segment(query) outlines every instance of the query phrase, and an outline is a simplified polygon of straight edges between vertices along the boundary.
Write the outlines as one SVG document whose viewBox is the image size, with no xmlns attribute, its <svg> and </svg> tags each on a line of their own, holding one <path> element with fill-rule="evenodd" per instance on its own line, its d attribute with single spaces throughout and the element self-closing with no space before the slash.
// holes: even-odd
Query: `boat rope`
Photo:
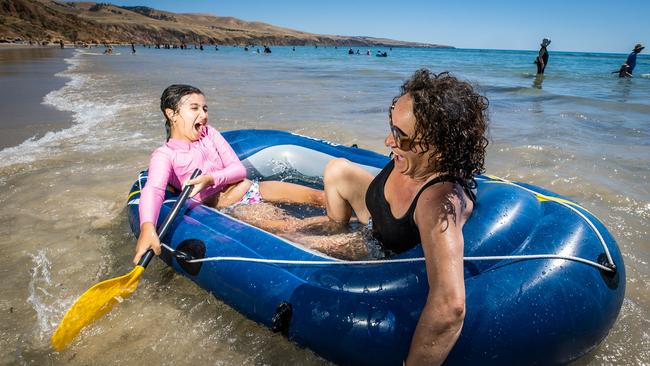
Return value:
<svg viewBox="0 0 650 366">
<path fill-rule="evenodd" d="M 223 261 L 248 262 L 281 265 L 337 265 L 371 265 L 395 263 L 406 263 L 421 262 L 425 261 L 425 257 L 395 259 L 354 261 L 344 260 L 327 260 L 321 261 L 299 260 L 265 259 L 261 258 L 239 257 L 212 257 L 192 259 L 185 253 L 177 251 L 165 244 L 161 243 L 162 247 L 169 251 L 176 257 L 188 263 L 216 262 Z M 520 255 L 498 256 L 475 256 L 462 258 L 466 261 L 501 260 L 522 260 L 545 259 L 560 259 L 578 262 L 593 266 L 607 272 L 614 272 L 614 269 L 590 260 L 573 256 L 568 256 L 549 254 L 541 254 L 539 255 Z"/>
</svg>

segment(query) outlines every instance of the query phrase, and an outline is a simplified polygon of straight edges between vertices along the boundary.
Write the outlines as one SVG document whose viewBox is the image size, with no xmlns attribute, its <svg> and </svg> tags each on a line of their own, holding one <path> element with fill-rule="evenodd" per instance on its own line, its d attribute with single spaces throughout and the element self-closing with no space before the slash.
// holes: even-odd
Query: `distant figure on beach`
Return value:
<svg viewBox="0 0 650 366">
<path fill-rule="evenodd" d="M 264 46 L 264 53 L 272 53 L 271 49 L 267 46 Z"/>
<path fill-rule="evenodd" d="M 543 38 L 539 52 L 539 53 L 534 63 L 537 65 L 537 74 L 544 74 L 544 70 L 548 63 L 549 55 L 547 49 L 551 42 L 551 40 L 547 38 Z"/>
<path fill-rule="evenodd" d="M 629 76 L 632 76 L 633 71 L 636 65 L 637 57 L 637 55 L 645 48 L 641 43 L 637 43 L 639 44 L 636 44 L 632 52 L 629 54 L 625 64 L 627 64 L 628 68 L 627 71 L 629 74 Z"/>
<path fill-rule="evenodd" d="M 135 48 L 134 43 L 131 43 L 132 54 L 135 54 L 136 53 L 136 49 Z"/>
</svg>

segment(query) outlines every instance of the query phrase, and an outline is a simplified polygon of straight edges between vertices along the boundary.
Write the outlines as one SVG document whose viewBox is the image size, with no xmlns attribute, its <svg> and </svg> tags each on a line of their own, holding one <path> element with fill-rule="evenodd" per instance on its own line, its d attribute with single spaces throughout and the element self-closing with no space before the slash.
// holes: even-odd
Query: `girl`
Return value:
<svg viewBox="0 0 650 366">
<path fill-rule="evenodd" d="M 246 169 L 228 143 L 217 130 L 208 125 L 208 110 L 204 94 L 197 88 L 187 85 L 172 85 L 165 89 L 161 97 L 161 108 L 166 120 L 167 142 L 153 152 L 149 167 L 148 180 L 141 193 L 139 209 L 140 223 L 140 232 L 133 261 L 136 265 L 140 258 L 148 249 L 152 249 L 156 255 L 160 254 L 160 241 L 156 231 L 156 224 L 168 182 L 178 189 L 185 185 L 194 185 L 190 196 L 211 207 L 222 208 L 234 205 L 258 203 L 263 199 L 270 202 L 305 203 L 324 207 L 324 195 L 322 191 L 294 184 L 276 181 L 252 182 L 246 178 Z M 192 180 L 188 180 L 195 168 L 201 169 L 202 175 Z"/>
</svg>

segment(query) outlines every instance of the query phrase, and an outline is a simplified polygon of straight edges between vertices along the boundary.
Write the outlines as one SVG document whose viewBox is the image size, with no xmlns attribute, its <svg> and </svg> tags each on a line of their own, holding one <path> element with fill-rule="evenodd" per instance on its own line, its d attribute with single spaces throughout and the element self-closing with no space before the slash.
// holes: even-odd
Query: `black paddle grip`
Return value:
<svg viewBox="0 0 650 366">
<path fill-rule="evenodd" d="M 182 192 L 163 222 L 158 231 L 158 236 L 160 240 L 161 240 L 170 228 L 172 223 L 188 197 L 190 193 L 193 186 L 187 185 Z M 150 261 L 153 257 L 154 253 L 152 249 L 148 249 L 137 264 L 145 268 L 146 268 Z M 195 169 L 193 173 L 190 178 L 191 179 L 197 178 L 202 173 L 200 169 Z"/>
</svg>

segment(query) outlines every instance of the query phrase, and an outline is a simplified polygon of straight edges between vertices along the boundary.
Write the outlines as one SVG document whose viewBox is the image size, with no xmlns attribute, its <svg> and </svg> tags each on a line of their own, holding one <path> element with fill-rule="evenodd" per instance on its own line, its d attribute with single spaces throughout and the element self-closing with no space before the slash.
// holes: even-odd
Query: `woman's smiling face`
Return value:
<svg viewBox="0 0 650 366">
<path fill-rule="evenodd" d="M 195 94 L 189 94 L 181 98 L 177 111 L 173 111 L 169 109 L 164 110 L 171 122 L 171 138 L 188 142 L 192 142 L 199 139 L 208 121 L 208 107 L 206 104 L 205 95 L 193 93 Z"/>
<path fill-rule="evenodd" d="M 391 148 L 395 165 L 395 169 L 402 174 L 409 176 L 416 179 L 429 176 L 432 171 L 428 158 L 433 149 L 423 153 L 422 149 L 419 145 L 420 141 L 414 139 L 416 119 L 413 110 L 413 99 L 408 93 L 397 99 L 394 104 L 391 111 L 389 125 L 391 130 L 385 139 L 384 143 L 387 147 Z M 395 137 L 397 135 L 401 136 L 401 141 Z"/>
</svg>

